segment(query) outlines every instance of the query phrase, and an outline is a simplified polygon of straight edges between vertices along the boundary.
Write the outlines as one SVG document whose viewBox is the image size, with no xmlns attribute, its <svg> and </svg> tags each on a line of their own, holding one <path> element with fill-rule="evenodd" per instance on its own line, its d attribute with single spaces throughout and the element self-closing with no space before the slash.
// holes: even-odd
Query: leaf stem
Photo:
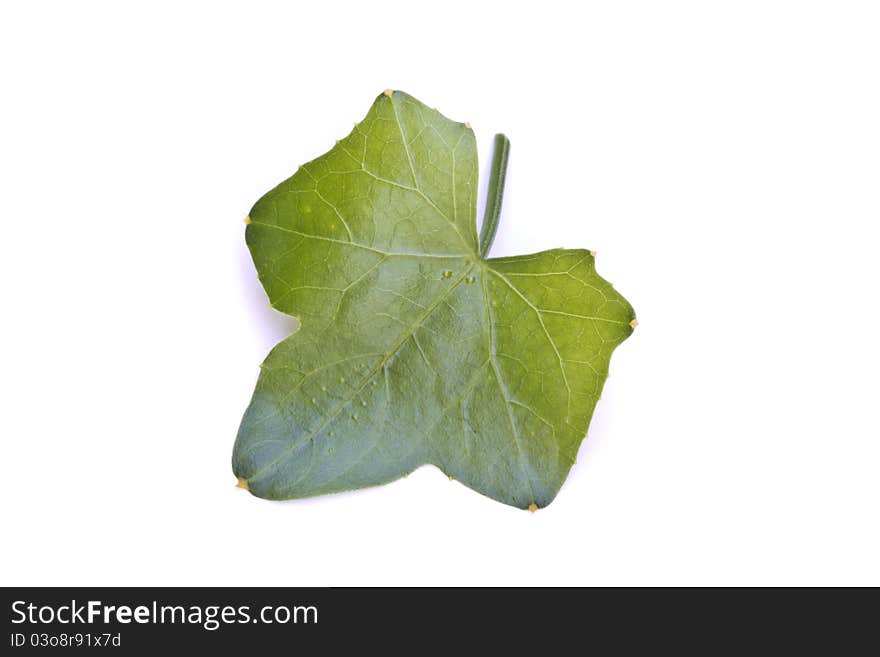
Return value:
<svg viewBox="0 0 880 657">
<path fill-rule="evenodd" d="M 485 257 L 493 242 L 497 231 L 502 203 L 507 166 L 510 147 L 510 141 L 505 135 L 500 133 L 495 135 L 494 149 L 487 197 L 479 240 L 479 252 L 481 257 Z"/>
</svg>

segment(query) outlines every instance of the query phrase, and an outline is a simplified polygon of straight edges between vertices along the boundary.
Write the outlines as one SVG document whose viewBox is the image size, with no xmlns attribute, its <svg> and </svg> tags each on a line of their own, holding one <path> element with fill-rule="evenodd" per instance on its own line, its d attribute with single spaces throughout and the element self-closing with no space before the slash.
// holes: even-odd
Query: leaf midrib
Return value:
<svg viewBox="0 0 880 657">
<path fill-rule="evenodd" d="M 370 380 L 423 324 L 433 312 L 465 279 L 477 264 L 473 262 L 437 299 L 402 335 L 398 341 L 386 352 L 381 360 L 365 375 L 351 394 L 342 400 L 324 422 L 302 439 L 286 449 L 271 462 L 263 466 L 248 478 L 248 482 L 253 482 L 301 446 L 324 430 L 342 411 L 366 386 Z"/>
</svg>

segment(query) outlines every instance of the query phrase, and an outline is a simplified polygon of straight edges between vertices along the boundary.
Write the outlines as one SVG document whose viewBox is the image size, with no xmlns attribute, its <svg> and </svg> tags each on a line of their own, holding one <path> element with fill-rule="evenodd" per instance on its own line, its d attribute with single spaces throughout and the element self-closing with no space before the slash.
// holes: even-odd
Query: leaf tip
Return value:
<svg viewBox="0 0 880 657">
<path fill-rule="evenodd" d="M 629 323 L 630 327 L 634 329 L 637 327 L 638 323 L 639 322 L 635 319 L 632 319 Z"/>
<path fill-rule="evenodd" d="M 538 509 L 539 508 L 536 503 L 532 502 L 527 508 L 527 510 L 531 513 L 535 513 Z"/>
<path fill-rule="evenodd" d="M 249 490 L 248 480 L 242 477 L 238 477 L 236 487 L 246 490 Z"/>
<path fill-rule="evenodd" d="M 473 128 L 469 122 L 466 122 L 462 125 L 466 126 L 464 127 L 469 130 Z"/>
<path fill-rule="evenodd" d="M 246 225 L 250 225 L 252 222 L 252 220 L 249 215 L 244 219 L 245 226 Z"/>
<path fill-rule="evenodd" d="M 595 250 L 591 250 L 590 253 L 590 254 L 594 259 L 596 256 L 597 252 Z"/>
<path fill-rule="evenodd" d="M 386 96 L 390 98 L 392 97 L 394 92 L 393 89 L 388 88 L 390 89 L 385 89 L 383 93 Z"/>
</svg>

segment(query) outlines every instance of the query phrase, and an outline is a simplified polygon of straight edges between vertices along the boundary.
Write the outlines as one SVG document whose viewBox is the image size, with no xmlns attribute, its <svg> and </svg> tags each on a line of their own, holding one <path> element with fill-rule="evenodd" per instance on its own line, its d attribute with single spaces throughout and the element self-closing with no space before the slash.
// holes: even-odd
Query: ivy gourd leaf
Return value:
<svg viewBox="0 0 880 657">
<path fill-rule="evenodd" d="M 329 152 L 308 163 L 257 202 L 247 219 L 246 240 L 272 307 L 300 318 L 301 328 L 274 347 L 262 365 L 257 387 L 243 418 L 234 447 L 233 470 L 241 485 L 263 499 L 292 499 L 387 483 L 428 462 L 483 495 L 513 506 L 534 509 L 550 504 L 562 485 L 584 437 L 607 374 L 611 351 L 634 331 L 635 320 L 632 306 L 595 272 L 593 253 L 580 249 L 556 249 L 528 255 L 486 259 L 476 232 L 478 165 L 475 138 L 469 125 L 449 120 L 405 93 L 387 91 L 377 97 L 364 120 Z"/>
</svg>

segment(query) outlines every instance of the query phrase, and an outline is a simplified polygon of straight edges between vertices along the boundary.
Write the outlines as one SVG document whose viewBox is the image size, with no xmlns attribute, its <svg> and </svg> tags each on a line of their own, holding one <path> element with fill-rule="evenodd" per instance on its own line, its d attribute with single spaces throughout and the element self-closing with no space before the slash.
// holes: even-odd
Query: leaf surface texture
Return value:
<svg viewBox="0 0 880 657">
<path fill-rule="evenodd" d="M 403 92 L 379 95 L 364 120 L 326 154 L 302 166 L 294 175 L 260 199 L 251 211 L 245 237 L 272 307 L 300 318 L 301 328 L 276 346 L 266 359 L 234 446 L 233 469 L 253 494 L 270 499 L 298 498 L 382 484 L 429 462 L 480 493 L 518 508 L 549 505 L 564 481 L 584 437 L 608 371 L 611 352 L 633 332 L 634 310 L 595 270 L 593 254 L 583 249 L 556 249 L 528 255 L 490 259 L 479 257 L 476 224 L 478 165 L 475 138 L 469 126 L 448 119 Z"/>
</svg>

